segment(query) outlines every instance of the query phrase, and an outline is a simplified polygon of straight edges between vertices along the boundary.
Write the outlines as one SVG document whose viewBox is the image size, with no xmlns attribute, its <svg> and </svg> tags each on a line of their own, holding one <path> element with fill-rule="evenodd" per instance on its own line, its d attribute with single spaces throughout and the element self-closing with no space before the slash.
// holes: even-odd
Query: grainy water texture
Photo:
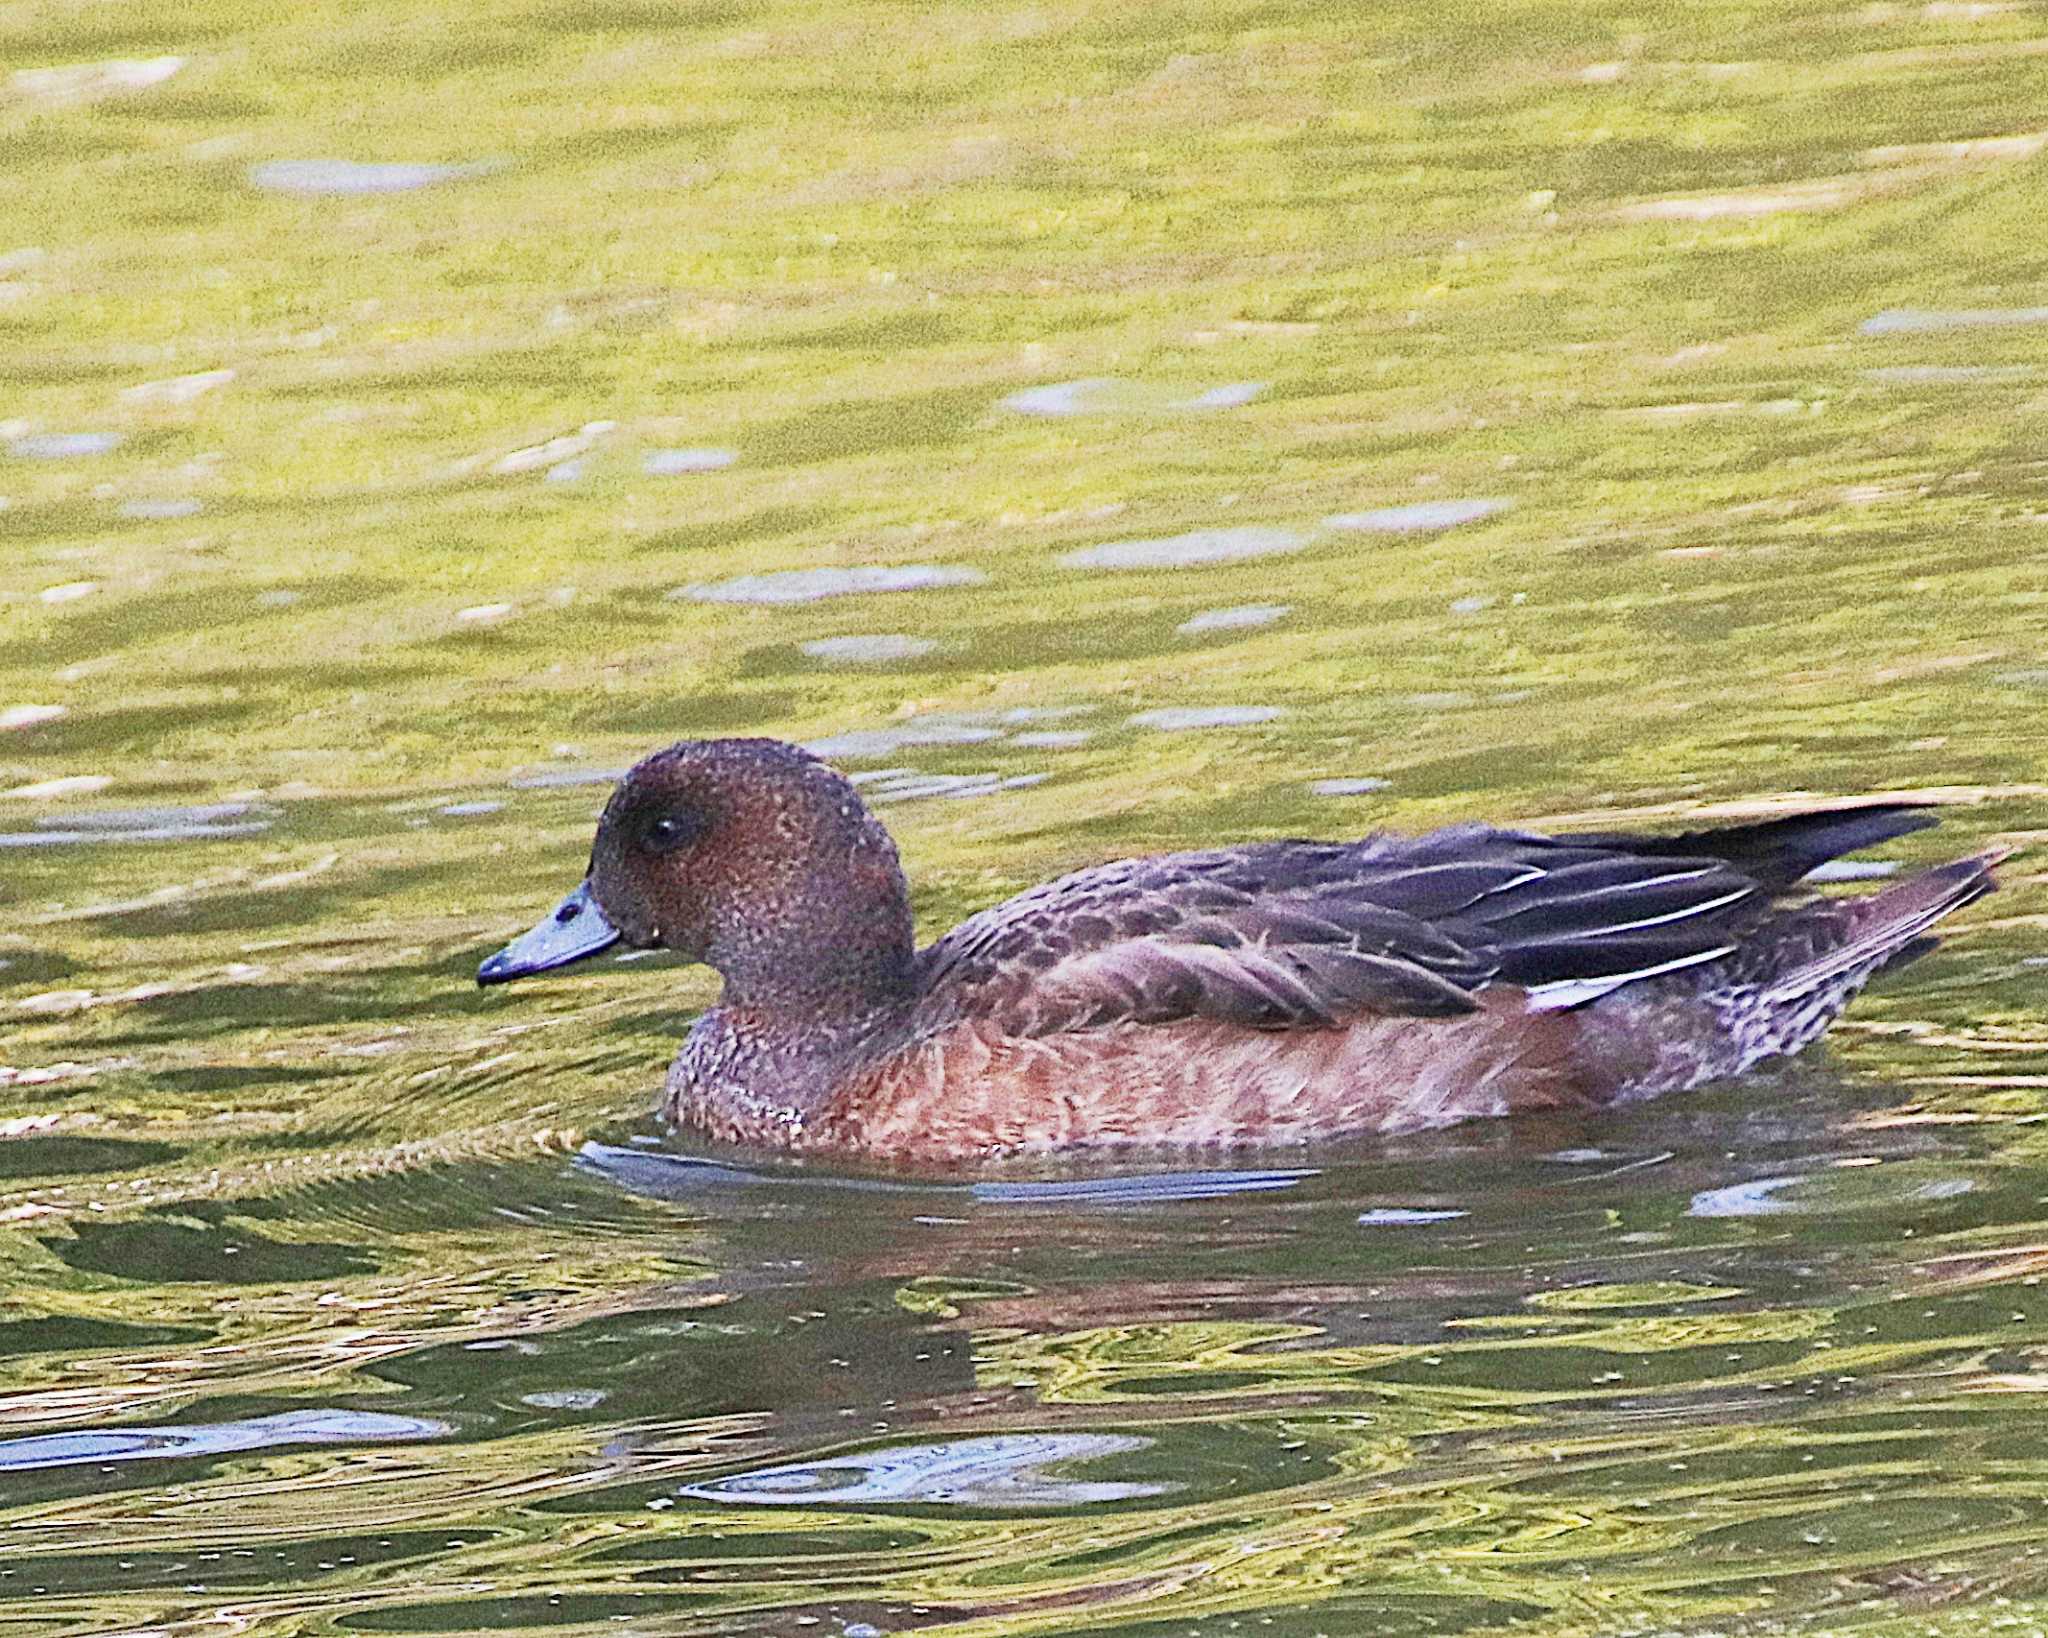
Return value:
<svg viewBox="0 0 2048 1638">
<path fill-rule="evenodd" d="M 2048 12 L 2031 3 L 982 4 L 12 2 L 0 7 L 0 1619 L 6 1634 L 624 1633 L 1927 1634 L 2048 1629 L 2048 951 L 2040 886 L 2048 799 Z M 666 1057 L 712 984 L 658 957 L 480 994 L 473 967 L 576 881 L 607 781 L 655 744 L 742 731 L 825 744 L 900 835 L 926 932 L 1059 870 L 1132 850 L 1494 817 L 1605 825 L 1884 787 L 1953 796 L 1947 824 L 1888 850 L 1904 863 L 2033 840 L 1943 951 L 1881 985 L 1799 1066 L 1652 1106 L 1321 1151 L 1004 1169 L 959 1180 L 798 1173 L 665 1145 L 649 1113 Z"/>
</svg>

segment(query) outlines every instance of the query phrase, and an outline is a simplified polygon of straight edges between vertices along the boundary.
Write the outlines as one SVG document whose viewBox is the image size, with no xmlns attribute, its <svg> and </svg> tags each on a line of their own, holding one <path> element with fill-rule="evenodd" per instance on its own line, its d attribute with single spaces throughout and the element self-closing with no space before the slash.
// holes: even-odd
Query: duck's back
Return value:
<svg viewBox="0 0 2048 1638">
<path fill-rule="evenodd" d="M 1789 864 L 1706 851 L 1709 836 L 1560 838 L 1463 825 L 1413 838 L 1379 834 L 1353 844 L 1283 841 L 1119 861 L 1057 879 L 974 916 L 922 953 L 923 1022 L 938 1026 L 962 1017 L 992 1017 L 1009 1033 L 1037 1037 L 1121 1022 L 1157 1024 L 1194 1016 L 1265 1029 L 1328 1027 L 1363 1013 L 1448 1017 L 1476 1009 L 1478 991 L 1499 983 L 1528 989 L 1575 983 L 1588 991 L 1726 954 L 1769 913 L 1772 897 L 1799 875 Z M 1916 812 L 1885 809 L 1883 824 L 1857 809 L 1857 828 L 1891 836 L 1928 822 Z M 1719 833 L 1739 842 L 1749 830 Z"/>
<path fill-rule="evenodd" d="M 1474 826 L 1345 844 L 1274 842 L 1121 861 L 1065 876 L 976 915 L 921 953 L 907 1039 L 848 1088 L 812 1135 L 820 1143 L 931 1157 L 1094 1144 L 1295 1141 L 1347 1131 L 1400 1129 L 1531 1107 L 1601 1102 L 1689 1085 L 1806 1044 L 1877 968 L 1922 948 L 1932 922 L 1990 887 L 1987 861 L 1961 861 L 1872 896 L 1786 902 L 1786 891 L 1822 861 L 1931 823 L 1920 809 L 1875 803 L 1678 836 L 1543 836 Z"/>
</svg>

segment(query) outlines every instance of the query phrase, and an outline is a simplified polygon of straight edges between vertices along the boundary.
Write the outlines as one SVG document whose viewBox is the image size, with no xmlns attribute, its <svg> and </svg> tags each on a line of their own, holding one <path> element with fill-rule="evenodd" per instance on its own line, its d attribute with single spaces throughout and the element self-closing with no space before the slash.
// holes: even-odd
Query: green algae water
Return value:
<svg viewBox="0 0 2048 1638">
<path fill-rule="evenodd" d="M 1611 826 L 1886 788 L 1947 798 L 1947 822 L 1888 851 L 1901 864 L 2048 837 L 2048 262 L 2048 17 L 2028 3 L 1271 5 L 252 4 L 12 3 L 0 15 L 0 1616 L 19 1635 L 252 1633 L 1945 1634 L 2048 1630 L 2048 965 L 2039 859 L 2025 850 L 1942 950 L 1869 993 L 1821 1053 L 1743 1083 L 1598 1117 L 1486 1124 L 1388 1145 L 911 1178 L 766 1168 L 666 1144 L 648 1116 L 672 1044 L 711 987 L 663 958 L 479 994 L 473 967 L 574 881 L 611 775 L 674 737 L 756 731 L 814 743 L 856 775 L 902 843 L 925 933 L 1061 869 L 1139 849 L 1493 817 Z"/>
</svg>

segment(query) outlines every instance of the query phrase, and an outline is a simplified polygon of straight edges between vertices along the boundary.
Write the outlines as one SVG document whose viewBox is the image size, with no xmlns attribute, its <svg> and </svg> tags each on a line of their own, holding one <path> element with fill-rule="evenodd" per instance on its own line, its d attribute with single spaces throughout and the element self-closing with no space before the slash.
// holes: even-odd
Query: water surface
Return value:
<svg viewBox="0 0 2048 1638">
<path fill-rule="evenodd" d="M 770 732 L 842 759 L 900 838 L 926 932 L 1058 871 L 1135 850 L 1493 817 L 1610 829 L 1882 788 L 1940 796 L 1947 822 L 1888 851 L 1899 866 L 2043 833 L 2041 384 L 2048 361 L 2038 217 L 2043 15 L 2027 6 L 1320 8 L 752 8 L 584 4 L 299 9 L 141 3 L 14 15 L 0 186 L 0 1607 L 11 1633 L 1085 1633 L 1945 1634 L 2048 1627 L 2048 1101 L 2040 867 L 2026 851 L 1951 944 L 1866 996 L 1823 1057 L 1683 1100 L 1374 1145 L 910 1179 L 673 1147 L 647 1116 L 663 1063 L 711 984 L 659 956 L 480 994 L 474 965 L 572 886 L 616 772 L 676 736 Z"/>
</svg>

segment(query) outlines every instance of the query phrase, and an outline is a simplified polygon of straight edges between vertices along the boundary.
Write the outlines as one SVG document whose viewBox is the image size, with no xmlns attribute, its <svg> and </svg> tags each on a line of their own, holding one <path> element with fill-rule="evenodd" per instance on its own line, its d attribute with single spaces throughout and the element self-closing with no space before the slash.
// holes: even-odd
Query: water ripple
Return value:
<svg viewBox="0 0 2048 1638">
<path fill-rule="evenodd" d="M 0 1473 L 113 1462 L 214 1457 L 244 1451 L 303 1445 L 342 1445 L 429 1440 L 447 1437 L 453 1430 L 447 1423 L 421 1417 L 338 1409 L 303 1409 L 220 1423 L 71 1431 L 0 1441 Z"/>
<path fill-rule="evenodd" d="M 680 1494 L 701 1500 L 752 1505 L 819 1507 L 909 1503 L 988 1508 L 1041 1508 L 1085 1505 L 1159 1495 L 1169 1488 L 1162 1483 L 1061 1478 L 1047 1471 L 1060 1465 L 1103 1460 L 1148 1449 L 1153 1441 L 1139 1436 L 1095 1433 L 1028 1433 L 977 1436 L 936 1443 L 904 1445 L 758 1469 L 682 1488 Z"/>
</svg>

